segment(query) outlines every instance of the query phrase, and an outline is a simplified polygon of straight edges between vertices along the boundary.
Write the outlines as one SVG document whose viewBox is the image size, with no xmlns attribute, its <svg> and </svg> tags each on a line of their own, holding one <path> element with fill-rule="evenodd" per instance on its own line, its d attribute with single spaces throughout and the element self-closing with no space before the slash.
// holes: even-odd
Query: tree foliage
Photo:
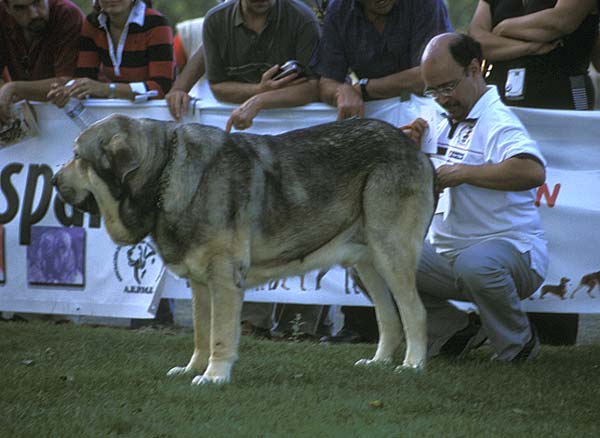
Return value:
<svg viewBox="0 0 600 438">
<path fill-rule="evenodd" d="M 475 10 L 478 0 L 447 0 L 447 4 L 450 18 L 453 26 L 456 31 L 467 32 L 469 24 Z"/>
</svg>

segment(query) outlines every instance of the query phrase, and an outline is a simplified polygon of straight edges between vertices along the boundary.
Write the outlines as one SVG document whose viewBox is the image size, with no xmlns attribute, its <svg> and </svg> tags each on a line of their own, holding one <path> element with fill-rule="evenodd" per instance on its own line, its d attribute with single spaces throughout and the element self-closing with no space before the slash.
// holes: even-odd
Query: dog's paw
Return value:
<svg viewBox="0 0 600 438">
<path fill-rule="evenodd" d="M 167 376 L 169 377 L 173 377 L 183 375 L 189 374 L 191 371 L 188 367 L 173 367 L 167 372 Z"/>
<path fill-rule="evenodd" d="M 410 372 L 415 373 L 422 372 L 425 368 L 423 364 L 414 365 L 410 364 L 404 364 L 396 367 L 394 370 L 395 373 L 403 373 Z"/>
<path fill-rule="evenodd" d="M 359 360 L 353 365 L 358 366 L 385 366 L 391 364 L 392 361 L 389 359 L 368 359 L 364 358 Z"/>
<path fill-rule="evenodd" d="M 227 383 L 231 380 L 229 376 L 209 376 L 205 373 L 206 374 L 195 376 L 191 384 L 194 385 L 200 385 L 215 384 L 219 385 Z"/>
<path fill-rule="evenodd" d="M 192 381 L 192 385 L 218 384 L 218 385 L 230 382 L 231 378 L 231 372 L 233 364 L 233 361 L 229 360 L 212 360 L 203 374 L 198 374 Z"/>
</svg>

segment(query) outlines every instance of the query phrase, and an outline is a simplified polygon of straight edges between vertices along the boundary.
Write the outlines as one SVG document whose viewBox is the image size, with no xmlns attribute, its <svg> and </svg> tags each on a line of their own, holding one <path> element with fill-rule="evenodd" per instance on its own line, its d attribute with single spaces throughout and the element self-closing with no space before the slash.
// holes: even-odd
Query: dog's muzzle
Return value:
<svg viewBox="0 0 600 438">
<path fill-rule="evenodd" d="M 79 202 L 75 202 L 77 195 L 76 190 L 72 187 L 61 184 L 61 180 L 60 171 L 51 178 L 51 184 L 55 187 L 59 197 L 64 203 L 71 205 L 76 209 L 85 213 L 89 213 L 95 215 L 99 214 L 99 207 L 93 195 L 88 192 L 85 198 Z"/>
</svg>

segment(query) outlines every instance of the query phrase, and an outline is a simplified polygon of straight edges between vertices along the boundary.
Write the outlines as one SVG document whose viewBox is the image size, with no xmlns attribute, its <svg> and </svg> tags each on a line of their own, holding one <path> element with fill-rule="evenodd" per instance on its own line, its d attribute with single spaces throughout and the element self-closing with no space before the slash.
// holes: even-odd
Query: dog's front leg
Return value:
<svg viewBox="0 0 600 438">
<path fill-rule="evenodd" d="M 211 307 L 210 293 L 208 286 L 191 280 L 190 282 L 192 289 L 192 304 L 194 337 L 194 352 L 187 366 L 183 367 L 173 367 L 166 375 L 173 376 L 195 372 L 204 372 L 207 366 L 210 353 Z"/>
<path fill-rule="evenodd" d="M 193 380 L 192 384 L 221 383 L 230 382 L 232 366 L 237 359 L 240 330 L 240 320 L 243 292 L 231 274 L 233 270 L 232 263 L 228 261 L 215 262 L 212 268 L 212 277 L 209 283 L 211 299 L 210 355 L 207 368 L 204 374 L 196 376 Z"/>
</svg>

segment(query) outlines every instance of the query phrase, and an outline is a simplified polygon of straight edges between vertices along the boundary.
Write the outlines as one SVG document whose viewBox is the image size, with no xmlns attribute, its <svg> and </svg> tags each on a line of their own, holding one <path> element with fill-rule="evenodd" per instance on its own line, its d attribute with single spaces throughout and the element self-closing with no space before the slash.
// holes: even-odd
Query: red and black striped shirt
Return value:
<svg viewBox="0 0 600 438">
<path fill-rule="evenodd" d="M 156 90 L 160 94 L 155 98 L 163 98 L 171 87 L 174 77 L 173 38 L 171 29 L 165 17 L 155 10 L 146 8 L 142 27 L 134 22 L 129 23 L 128 33 L 125 42 L 118 76 L 116 72 L 109 51 L 108 36 L 104 29 L 100 27 L 96 16 L 89 15 L 83 25 L 80 40 L 80 49 L 75 77 L 85 77 L 106 82 L 119 82 L 123 83 L 144 82 L 148 90 Z"/>
</svg>

